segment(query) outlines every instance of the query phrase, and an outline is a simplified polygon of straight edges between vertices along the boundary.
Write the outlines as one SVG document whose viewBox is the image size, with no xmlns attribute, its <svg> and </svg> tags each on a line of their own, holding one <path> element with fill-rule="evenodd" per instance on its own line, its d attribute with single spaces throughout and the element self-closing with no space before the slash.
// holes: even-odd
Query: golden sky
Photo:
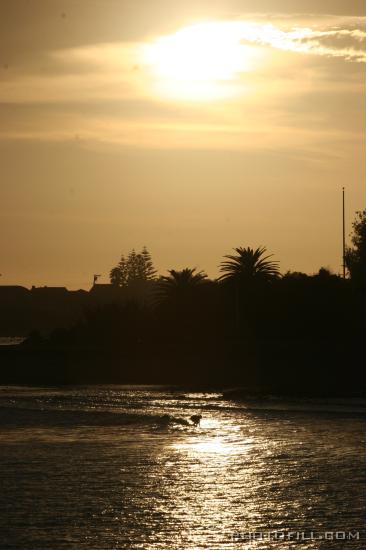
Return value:
<svg viewBox="0 0 366 550">
<path fill-rule="evenodd" d="M 326 265 L 338 273 L 341 262 L 341 187 L 346 185 L 348 233 L 355 210 L 366 208 L 365 164 L 366 102 L 366 4 L 364 0 L 145 0 L 2 0 L 0 26 L 0 158 L 2 170 L 0 209 L 1 284 L 65 285 L 71 288 L 89 288 L 94 273 L 104 274 L 99 282 L 108 282 L 108 272 L 124 252 L 147 245 L 161 274 L 170 268 L 197 267 L 216 277 L 222 256 L 237 246 L 265 246 L 279 259 L 282 271 L 293 269 L 311 273 Z"/>
</svg>

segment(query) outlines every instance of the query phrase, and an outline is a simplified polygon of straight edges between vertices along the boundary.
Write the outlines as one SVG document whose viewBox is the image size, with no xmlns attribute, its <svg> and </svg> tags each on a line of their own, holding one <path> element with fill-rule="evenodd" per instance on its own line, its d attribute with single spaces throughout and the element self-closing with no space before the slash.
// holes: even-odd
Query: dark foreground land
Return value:
<svg viewBox="0 0 366 550">
<path fill-rule="evenodd" d="M 363 363 L 363 350 L 353 346 L 352 353 L 339 342 L 330 341 L 316 342 L 264 340 L 246 346 L 232 344 L 231 355 L 222 353 L 200 355 L 172 354 L 149 355 L 142 349 L 134 355 L 111 349 L 74 349 L 28 346 L 0 347 L 1 384 L 8 385 L 136 384 L 170 384 L 196 388 L 237 387 L 245 388 L 234 396 L 250 394 L 269 394 L 303 396 L 355 396 L 366 397 L 366 378 Z"/>
<path fill-rule="evenodd" d="M 200 387 L 244 387 L 260 393 L 299 395 L 329 395 L 366 396 L 366 356 L 364 342 L 366 330 L 366 291 L 364 287 L 324 271 L 313 277 L 294 273 L 269 281 L 262 280 L 217 282 L 194 278 L 192 270 L 189 277 L 159 289 L 165 292 L 155 294 L 150 302 L 127 301 L 85 309 L 79 320 L 67 327 L 56 327 L 45 336 L 34 330 L 22 345 L 0 347 L 0 384 L 176 384 Z"/>
</svg>

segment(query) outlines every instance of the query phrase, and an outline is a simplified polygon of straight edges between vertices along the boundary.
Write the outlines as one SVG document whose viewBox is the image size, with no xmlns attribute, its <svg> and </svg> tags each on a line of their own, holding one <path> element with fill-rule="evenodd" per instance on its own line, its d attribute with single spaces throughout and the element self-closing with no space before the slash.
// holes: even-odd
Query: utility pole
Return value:
<svg viewBox="0 0 366 550">
<path fill-rule="evenodd" d="M 346 246 L 345 225 L 345 189 L 343 186 L 342 191 L 342 205 L 343 225 L 343 275 L 344 280 L 346 277 Z"/>
</svg>

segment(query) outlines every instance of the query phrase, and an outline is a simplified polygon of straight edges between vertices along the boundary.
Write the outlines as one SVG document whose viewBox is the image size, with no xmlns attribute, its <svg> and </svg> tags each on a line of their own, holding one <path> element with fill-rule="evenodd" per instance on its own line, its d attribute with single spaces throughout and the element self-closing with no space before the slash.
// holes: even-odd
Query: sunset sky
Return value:
<svg viewBox="0 0 366 550">
<path fill-rule="evenodd" d="M 109 269 L 118 262 L 121 253 L 147 245 L 161 274 L 172 268 L 199 267 L 215 278 L 222 256 L 238 246 L 266 246 L 280 263 L 282 272 L 291 269 L 311 273 L 324 266 L 341 271 L 341 188 L 346 186 L 348 234 L 355 210 L 366 209 L 366 1 L 358 0 L 1 0 L 0 27 L 0 152 L 1 169 L 0 206 L 0 284 L 61 285 L 71 288 L 90 288 L 94 272 L 103 275 L 99 282 L 108 282 Z"/>
</svg>

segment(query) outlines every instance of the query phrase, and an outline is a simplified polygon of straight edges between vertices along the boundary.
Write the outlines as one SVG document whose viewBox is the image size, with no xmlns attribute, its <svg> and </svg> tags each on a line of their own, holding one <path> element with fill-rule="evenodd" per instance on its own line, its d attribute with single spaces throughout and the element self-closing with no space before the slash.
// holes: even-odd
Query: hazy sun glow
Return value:
<svg viewBox="0 0 366 550">
<path fill-rule="evenodd" d="M 248 88 L 242 75 L 256 68 L 260 59 L 271 50 L 279 50 L 301 54 L 340 57 L 366 62 L 366 55 L 349 46 L 337 49 L 323 41 L 335 38 L 334 36 L 361 40 L 366 36 L 364 32 L 348 30 L 330 30 L 322 31 L 308 27 L 278 26 L 268 23 L 238 20 L 239 21 L 220 21 L 195 24 L 184 28 L 171 35 L 162 37 L 143 47 L 142 62 L 152 76 L 155 93 L 161 97 L 202 101 L 224 98 L 241 93 Z"/>
<path fill-rule="evenodd" d="M 144 62 L 149 66 L 156 81 L 157 90 L 160 95 L 193 100 L 207 100 L 230 96 L 235 92 L 234 80 L 237 74 L 250 70 L 253 59 L 253 47 L 242 44 L 243 33 L 242 27 L 231 22 L 211 22 L 198 24 L 184 28 L 172 35 L 160 38 L 153 43 L 146 46 L 144 50 Z"/>
</svg>

